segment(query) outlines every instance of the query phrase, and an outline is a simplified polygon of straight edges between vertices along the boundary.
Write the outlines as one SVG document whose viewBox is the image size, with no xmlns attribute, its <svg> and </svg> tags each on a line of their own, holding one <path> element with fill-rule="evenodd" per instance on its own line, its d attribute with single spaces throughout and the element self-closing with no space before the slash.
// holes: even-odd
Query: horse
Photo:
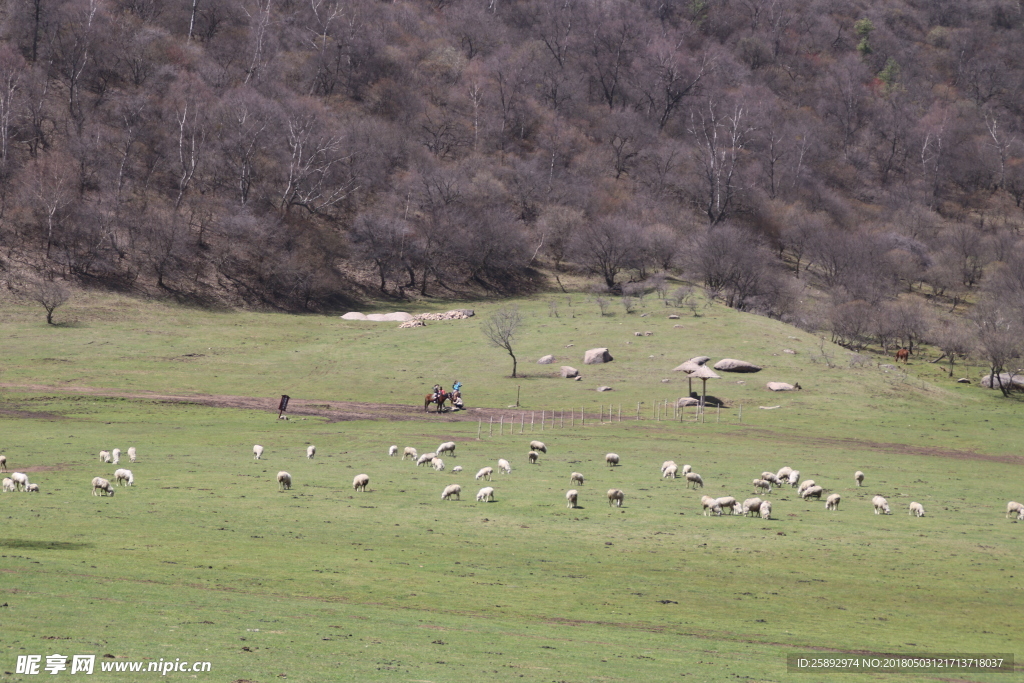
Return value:
<svg viewBox="0 0 1024 683">
<path fill-rule="evenodd" d="M 896 352 L 895 357 L 896 363 L 902 360 L 905 364 L 908 363 L 909 355 L 909 350 L 906 348 L 901 348 Z"/>
<path fill-rule="evenodd" d="M 437 403 L 437 412 L 442 412 L 444 409 L 444 402 L 451 402 L 452 396 L 449 392 L 442 395 L 437 395 L 433 393 L 425 395 L 424 404 L 424 411 L 428 413 L 428 408 L 431 403 Z"/>
</svg>

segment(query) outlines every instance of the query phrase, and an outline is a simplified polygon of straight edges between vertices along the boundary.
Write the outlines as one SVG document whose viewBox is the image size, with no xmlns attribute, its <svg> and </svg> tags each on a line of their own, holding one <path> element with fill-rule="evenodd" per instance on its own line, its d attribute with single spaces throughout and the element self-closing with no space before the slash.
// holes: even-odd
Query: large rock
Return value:
<svg viewBox="0 0 1024 683">
<path fill-rule="evenodd" d="M 596 348 L 586 351 L 584 358 L 584 364 L 598 364 L 610 362 L 614 359 L 610 354 L 607 348 Z"/>
<path fill-rule="evenodd" d="M 405 322 L 413 320 L 413 316 L 406 312 L 392 312 L 394 313 L 378 314 L 370 314 L 366 315 L 366 320 L 373 321 L 390 321 Z"/>
<path fill-rule="evenodd" d="M 367 316 L 360 312 L 349 312 L 341 316 L 342 319 L 349 320 L 366 320 Z"/>
<path fill-rule="evenodd" d="M 802 389 L 798 384 L 794 385 L 782 382 L 767 382 L 767 388 L 772 391 L 792 391 Z"/>
<path fill-rule="evenodd" d="M 554 356 L 549 354 L 542 357 L 536 362 L 539 364 L 552 364 L 554 360 Z"/>
<path fill-rule="evenodd" d="M 561 377 L 566 378 L 574 378 L 579 376 L 579 372 L 577 369 L 570 366 L 561 366 Z"/>
<path fill-rule="evenodd" d="M 712 367 L 716 370 L 731 372 L 751 373 L 761 371 L 761 367 L 745 361 L 727 358 L 719 361 Z"/>
<path fill-rule="evenodd" d="M 1015 390 L 1020 390 L 1024 389 L 1024 375 L 1007 373 L 999 373 L 998 380 L 994 380 L 991 374 L 983 377 L 980 382 L 980 385 L 985 388 L 999 388 L 1000 380 L 1004 387 L 1009 387 Z"/>
</svg>

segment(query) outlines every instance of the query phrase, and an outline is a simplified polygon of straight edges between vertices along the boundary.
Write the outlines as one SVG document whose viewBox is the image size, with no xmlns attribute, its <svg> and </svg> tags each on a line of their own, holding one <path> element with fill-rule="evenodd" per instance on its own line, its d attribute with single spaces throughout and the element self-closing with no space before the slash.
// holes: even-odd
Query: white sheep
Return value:
<svg viewBox="0 0 1024 683">
<path fill-rule="evenodd" d="M 717 499 L 705 495 L 701 497 L 702 511 L 702 515 L 706 516 L 713 515 L 722 515 L 722 507 L 717 503 Z"/>
<path fill-rule="evenodd" d="M 436 457 L 436 453 L 427 453 L 418 457 L 416 461 L 416 465 L 419 466 L 424 464 L 428 464 Z"/>
<path fill-rule="evenodd" d="M 687 483 L 687 488 L 692 483 L 695 490 L 698 485 L 702 488 L 704 487 L 704 483 L 702 477 L 698 473 L 692 472 L 688 472 L 685 476 Z"/>
<path fill-rule="evenodd" d="M 834 493 L 829 495 L 826 501 L 826 505 L 825 506 L 826 510 L 830 510 L 837 511 L 842 497 L 838 493 Z"/>
<path fill-rule="evenodd" d="M 776 474 L 776 476 L 780 483 L 788 483 L 790 475 L 793 471 L 791 467 L 785 466 L 780 469 Z"/>
<path fill-rule="evenodd" d="M 7 460 L 6 456 L 2 455 L 0 455 L 0 472 L 7 472 L 7 466 L 6 468 Z"/>
<path fill-rule="evenodd" d="M 110 482 L 106 479 L 99 477 L 94 477 L 92 481 L 93 495 L 97 496 L 101 495 L 106 496 L 114 496 L 115 492 Z"/>
<path fill-rule="evenodd" d="M 353 482 L 353 487 L 354 491 L 361 491 L 365 492 L 370 480 L 369 476 L 366 474 L 359 474 L 354 477 Z"/>
<path fill-rule="evenodd" d="M 608 466 L 616 466 L 620 463 L 620 458 L 618 454 L 612 453 L 608 453 L 605 457 L 605 461 Z"/>
<path fill-rule="evenodd" d="M 112 459 L 109 451 L 101 450 L 99 454 L 99 457 L 102 463 L 111 463 Z"/>
<path fill-rule="evenodd" d="M 772 488 L 771 482 L 764 479 L 754 479 L 752 483 L 754 487 L 754 493 L 759 493 L 758 489 L 761 489 L 761 492 L 770 493 Z"/>
<path fill-rule="evenodd" d="M 546 446 L 543 442 L 534 440 L 530 442 L 530 449 L 535 451 L 544 452 L 546 455 Z"/>
<path fill-rule="evenodd" d="M 253 450 L 254 460 L 260 460 L 264 451 L 264 446 L 257 444 L 253 446 Z"/>
<path fill-rule="evenodd" d="M 862 486 L 864 480 L 864 472 L 857 470 L 854 475 L 854 478 L 858 486 Z"/>
<path fill-rule="evenodd" d="M 778 486 L 780 482 L 778 478 L 774 473 L 765 471 L 761 474 L 760 478 L 766 481 L 775 486 Z"/>
<path fill-rule="evenodd" d="M 762 519 L 770 519 L 771 517 L 772 504 L 771 501 L 763 501 L 760 507 L 760 515 Z"/>
<path fill-rule="evenodd" d="M 730 509 L 730 514 L 736 514 L 739 504 L 735 498 L 730 496 L 720 497 L 715 500 L 716 504 L 723 510 L 727 508 Z"/>
<path fill-rule="evenodd" d="M 574 489 L 567 491 L 565 496 L 567 501 L 567 507 L 573 509 L 577 507 L 578 495 L 578 491 Z"/>
<path fill-rule="evenodd" d="M 484 487 L 479 490 L 476 496 L 476 501 L 479 502 L 494 501 L 494 487 Z"/>
<path fill-rule="evenodd" d="M 528 454 L 528 462 L 531 464 L 536 464 L 539 458 L 539 452 L 531 450 Z"/>
<path fill-rule="evenodd" d="M 133 446 L 129 447 L 127 452 L 128 454 L 130 463 L 135 463 L 137 458 L 137 453 L 136 448 Z"/>
<path fill-rule="evenodd" d="M 398 446 L 396 445 L 391 445 L 389 448 L 388 454 L 390 457 L 394 457 L 398 455 Z"/>
<path fill-rule="evenodd" d="M 316 451 L 316 445 L 308 445 L 306 453 L 307 459 L 313 459 L 315 455 Z"/>
<path fill-rule="evenodd" d="M 663 475 L 666 469 L 671 466 L 676 466 L 678 470 L 677 463 L 671 460 L 667 460 L 662 463 L 661 467 L 661 471 Z"/>
<path fill-rule="evenodd" d="M 572 472 L 570 478 L 570 484 L 574 484 L 583 485 L 584 483 L 584 474 L 577 472 Z"/>
<path fill-rule="evenodd" d="M 456 443 L 451 441 L 445 442 L 440 445 L 437 450 L 437 454 L 439 455 L 442 453 L 449 453 L 452 457 L 456 457 L 455 456 Z"/>
<path fill-rule="evenodd" d="M 455 467 L 451 469 L 452 473 L 457 473 L 462 471 L 464 467 L 460 466 L 455 466 Z"/>
<path fill-rule="evenodd" d="M 489 467 L 481 468 L 475 476 L 475 480 L 479 480 L 483 478 L 489 481 L 491 480 L 493 473 L 493 468 Z"/>
<path fill-rule="evenodd" d="M 798 493 L 802 498 L 802 493 L 808 488 L 815 486 L 815 480 L 806 480 L 801 482 L 798 488 Z"/>
<path fill-rule="evenodd" d="M 1024 506 L 1020 503 L 1014 501 L 1010 501 L 1007 503 L 1006 518 L 1009 518 L 1010 514 L 1019 513 L 1024 510 Z"/>
<path fill-rule="evenodd" d="M 111 459 L 112 464 L 119 464 L 119 462 L 121 451 L 117 448 L 113 448 L 111 454 Z"/>
<path fill-rule="evenodd" d="M 504 459 L 499 459 L 497 465 L 498 463 L 499 472 L 505 474 L 510 474 L 512 470 L 510 463 Z"/>
<path fill-rule="evenodd" d="M 404 460 L 408 457 L 414 460 L 418 459 L 418 453 L 416 448 L 412 447 L 405 447 L 402 456 L 402 460 Z"/>
<path fill-rule="evenodd" d="M 444 489 L 442 493 L 441 500 L 450 500 L 453 495 L 456 499 L 461 500 L 460 496 L 461 492 L 461 486 L 457 484 L 451 484 Z"/>
<path fill-rule="evenodd" d="M 438 457 L 432 458 L 431 465 L 435 471 L 442 471 L 445 469 L 445 465 L 442 459 Z"/>
<path fill-rule="evenodd" d="M 31 483 L 26 486 L 25 491 L 28 492 L 40 492 L 40 488 L 38 484 Z"/>
<path fill-rule="evenodd" d="M 277 475 L 277 481 L 279 484 L 279 490 L 290 490 L 292 483 L 292 477 L 288 472 L 284 471 L 280 471 Z"/>
<path fill-rule="evenodd" d="M 1024 508 L 1023 508 L 1018 512 L 1017 519 L 1020 520 L 1024 520 Z"/>
<path fill-rule="evenodd" d="M 677 478 L 677 466 L 674 464 L 662 470 L 662 478 Z"/>
<path fill-rule="evenodd" d="M 875 514 L 891 514 L 888 502 L 882 495 L 875 495 L 872 500 Z"/>
<path fill-rule="evenodd" d="M 788 481 L 792 487 L 797 487 L 800 480 L 800 470 L 794 470 L 789 474 Z"/>
<path fill-rule="evenodd" d="M 910 502 L 908 514 L 912 516 L 923 517 L 925 516 L 925 512 L 923 507 L 920 503 L 916 502 Z"/>
<path fill-rule="evenodd" d="M 130 470 L 121 468 L 116 470 L 114 474 L 116 485 L 121 486 L 123 481 L 125 486 L 133 486 L 134 482 L 133 474 Z"/>
<path fill-rule="evenodd" d="M 684 464 L 680 472 L 684 475 L 691 472 L 692 470 L 692 466 L 688 464 Z"/>
<path fill-rule="evenodd" d="M 9 478 L 3 478 L 2 483 L 2 492 L 14 492 L 17 490 L 15 484 L 13 480 Z"/>
<path fill-rule="evenodd" d="M 764 502 L 759 498 L 756 497 L 744 500 L 741 506 L 741 514 L 745 516 L 753 513 L 757 513 L 759 514 L 761 506 Z"/>
<path fill-rule="evenodd" d="M 617 507 L 621 507 L 624 499 L 624 494 L 622 490 L 615 488 L 607 490 L 607 495 L 609 503 L 609 506 L 614 505 Z"/>
<path fill-rule="evenodd" d="M 815 498 L 819 500 L 821 496 L 824 491 L 823 487 L 815 485 L 805 489 L 800 495 L 801 498 L 806 500 L 811 498 Z"/>
<path fill-rule="evenodd" d="M 29 482 L 27 475 L 21 472 L 12 472 L 10 478 L 14 483 L 16 490 L 24 490 L 28 486 Z"/>
</svg>

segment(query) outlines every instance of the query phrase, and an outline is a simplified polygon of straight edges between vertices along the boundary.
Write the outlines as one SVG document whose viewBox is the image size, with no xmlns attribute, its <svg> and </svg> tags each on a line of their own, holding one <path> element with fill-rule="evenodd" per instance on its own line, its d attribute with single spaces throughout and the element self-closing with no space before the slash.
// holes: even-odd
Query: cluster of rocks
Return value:
<svg viewBox="0 0 1024 683">
<path fill-rule="evenodd" d="M 401 323 L 399 326 L 400 329 L 404 328 L 425 327 L 425 323 L 421 320 L 414 319 Z"/>
<path fill-rule="evenodd" d="M 467 319 L 476 315 L 473 309 L 455 309 L 442 313 L 426 313 L 413 316 L 418 320 L 429 320 L 433 321 L 452 320 Z"/>
<path fill-rule="evenodd" d="M 359 312 L 349 312 L 339 317 L 345 320 L 352 320 L 382 322 L 402 322 L 399 328 L 422 327 L 426 325 L 421 321 L 429 320 L 434 321 L 468 319 L 476 313 L 471 309 L 455 309 L 442 313 L 427 313 L 415 315 L 405 312 L 395 312 L 383 314 L 366 314 Z"/>
</svg>

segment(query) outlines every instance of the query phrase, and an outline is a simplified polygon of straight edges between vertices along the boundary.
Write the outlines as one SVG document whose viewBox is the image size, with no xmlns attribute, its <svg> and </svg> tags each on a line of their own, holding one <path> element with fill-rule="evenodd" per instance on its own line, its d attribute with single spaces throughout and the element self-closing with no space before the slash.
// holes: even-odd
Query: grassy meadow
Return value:
<svg viewBox="0 0 1024 683">
<path fill-rule="evenodd" d="M 519 300 L 525 318 L 516 346 L 521 377 L 512 379 L 509 355 L 485 344 L 479 323 L 500 305 L 490 301 L 418 307 L 410 313 L 470 306 L 478 317 L 412 329 L 327 316 L 202 311 L 93 293 L 74 300 L 49 327 L 36 306 L 0 301 L 0 449 L 11 471 L 25 471 L 43 492 L 0 494 L 0 682 L 30 681 L 45 677 L 14 673 L 18 654 L 96 654 L 100 661 L 211 661 L 211 673 L 169 673 L 168 679 L 211 681 L 521 681 L 827 681 L 834 677 L 786 672 L 787 653 L 1013 653 L 1018 650 L 1024 569 L 1019 564 L 1023 524 L 1003 518 L 1007 500 L 1022 500 L 1019 401 L 954 381 L 920 355 L 896 370 L 883 358 L 860 358 L 795 328 L 714 305 L 695 317 L 649 297 L 637 313 L 604 315 L 581 293 Z M 489 409 L 483 422 L 442 416 L 336 421 L 298 411 L 289 422 L 275 419 L 279 394 L 328 406 L 341 400 L 418 406 L 431 384 L 462 380 L 468 410 Z M 700 495 L 751 497 L 753 477 L 789 465 L 844 498 L 837 513 L 788 489 L 772 491 L 773 520 L 701 516 Z M 758 374 L 723 373 L 707 387 L 728 406 L 700 423 L 657 418 L 657 403 L 687 394 L 687 380 L 671 369 L 694 355 L 740 358 L 765 366 Z M 116 469 L 97 460 L 99 450 L 138 448 L 134 485 L 108 497 L 91 497 L 89 482 Z M 447 439 L 459 445 L 441 473 L 387 456 L 389 444 L 430 452 Z M 843 674 L 843 681 L 1011 680 L 1014 674 Z M 263 397 L 267 411 L 212 407 L 163 395 Z M 706 480 L 704 490 L 688 490 L 683 480 L 661 480 L 658 466 L 667 459 L 689 464 Z M 514 470 L 481 484 L 472 475 L 506 457 Z M 607 346 L 616 360 L 604 366 L 583 366 L 583 351 Z M 804 391 L 776 395 L 763 388 L 767 381 L 800 382 Z M 527 465 L 528 442 L 538 437 L 549 445 L 537 465 Z M 870 500 L 876 492 L 889 498 L 893 516 L 874 516 Z M 604 492 L 614 486 L 626 492 L 622 509 L 608 507 Z M 461 501 L 441 501 L 440 492 L 450 482 L 463 485 Z M 132 681 L 131 674 L 96 672 L 93 681 Z M 557 377 L 563 363 L 581 369 L 580 382 Z M 473 501 L 482 485 L 495 486 L 496 502 Z M 292 491 L 278 492 L 277 471 L 293 474 Z M 369 474 L 370 491 L 353 493 L 352 477 Z M 564 492 L 579 488 L 581 508 L 567 509 Z M 906 515 L 911 500 L 924 504 L 926 518 Z M 604 466 L 606 452 L 620 453 L 620 467 Z M 587 476 L 583 487 L 568 485 L 572 470 Z M 260 462 L 251 457 L 255 442 L 267 448 Z M 555 354 L 553 366 L 535 363 L 544 354 Z M 852 479 L 859 468 L 867 477 L 862 489 Z M 516 421 L 499 429 L 491 415 Z M 982 368 L 960 368 L 976 381 Z M 541 410 L 557 422 L 539 425 Z"/>
</svg>

